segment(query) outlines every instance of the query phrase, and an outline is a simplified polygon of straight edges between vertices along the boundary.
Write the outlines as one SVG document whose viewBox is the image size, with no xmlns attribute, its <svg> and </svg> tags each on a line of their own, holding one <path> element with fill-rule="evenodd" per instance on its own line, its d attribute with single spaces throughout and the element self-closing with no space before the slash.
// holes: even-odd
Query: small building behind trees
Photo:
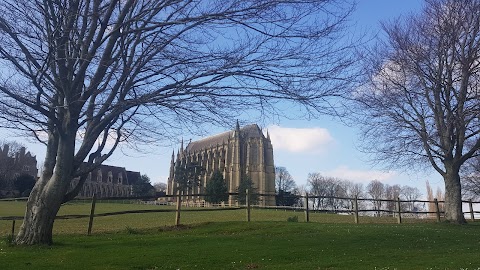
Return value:
<svg viewBox="0 0 480 270">
<path fill-rule="evenodd" d="M 36 157 L 26 150 L 26 148 L 15 143 L 6 143 L 2 146 L 0 146 L 0 197 L 12 197 L 21 196 L 20 192 L 15 185 L 15 179 L 22 177 L 22 178 L 28 177 L 36 181 L 38 172 L 37 165 L 37 161 Z"/>
</svg>

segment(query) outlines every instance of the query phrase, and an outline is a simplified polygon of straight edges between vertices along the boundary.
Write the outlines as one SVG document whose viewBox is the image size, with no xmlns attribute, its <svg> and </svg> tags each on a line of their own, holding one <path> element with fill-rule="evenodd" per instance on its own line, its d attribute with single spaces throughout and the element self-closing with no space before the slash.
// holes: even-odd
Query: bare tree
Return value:
<svg viewBox="0 0 480 270">
<path fill-rule="evenodd" d="M 292 206 L 296 204 L 298 200 L 298 194 L 296 194 L 296 184 L 293 178 L 285 167 L 275 167 L 275 179 L 276 201 L 276 205 Z"/>
<path fill-rule="evenodd" d="M 381 214 L 381 210 L 384 204 L 382 200 L 385 198 L 385 185 L 381 182 L 377 180 L 373 180 L 368 184 L 366 188 L 366 192 L 370 197 L 373 201 L 372 202 L 373 207 L 376 212 L 376 216 L 380 216 Z"/>
<path fill-rule="evenodd" d="M 323 176 L 319 173 L 309 173 L 307 182 L 310 188 L 310 192 L 312 195 L 324 197 L 325 198 L 316 198 L 314 206 L 318 209 L 329 209 L 335 211 L 341 209 L 346 209 L 350 207 L 347 200 L 339 198 L 346 198 L 349 193 L 350 182 L 346 180 L 342 180 L 334 177 L 329 177 Z"/>
<path fill-rule="evenodd" d="M 338 96 L 341 89 L 345 89 L 353 73 L 345 70 L 352 65 L 350 46 L 342 38 L 342 27 L 353 7 L 346 1 L 291 1 L 273 0 L 187 1 L 87 0 L 58 1 L 48 0 L 5 0 L 0 2 L 0 119 L 2 126 L 18 130 L 35 137 L 46 145 L 46 155 L 41 175 L 29 198 L 23 224 L 16 238 L 16 244 L 52 243 L 52 231 L 54 220 L 61 203 L 74 198 L 82 186 L 88 173 L 110 156 L 120 144 L 133 147 L 140 142 L 150 142 L 171 136 L 173 131 L 185 128 L 193 130 L 206 123 L 229 123 L 242 112 L 254 109 L 281 114 L 275 107 L 277 102 L 289 101 L 302 106 L 308 114 L 323 112 L 332 106 L 328 98 Z M 81 178 L 74 190 L 69 190 L 70 183 L 75 176 Z"/>
<path fill-rule="evenodd" d="M 351 183 L 350 181 L 336 178 L 336 182 L 333 191 L 333 197 L 337 197 L 333 199 L 331 204 L 334 211 L 343 209 L 347 209 L 350 208 L 350 203 L 349 205 L 350 200 L 342 199 L 347 197 L 350 193 L 349 188 L 351 187 Z"/>
<path fill-rule="evenodd" d="M 364 195 L 364 188 L 362 183 L 355 183 L 351 182 L 350 189 L 349 187 L 347 196 L 350 197 L 363 197 Z"/>
<path fill-rule="evenodd" d="M 321 197 L 314 200 L 314 209 L 326 209 L 329 205 L 328 198 L 320 198 L 325 197 L 330 195 L 331 188 L 333 184 L 332 178 L 323 176 L 319 173 L 309 173 L 307 181 L 307 185 L 309 186 L 309 193 L 315 196 L 319 196 Z"/>
<path fill-rule="evenodd" d="M 0 146 L 2 150 L 4 153 L 6 148 L 7 150 L 5 154 L 6 154 L 6 156 L 14 158 L 16 154 L 20 152 L 21 148 L 25 146 L 18 142 L 14 141 L 0 140 Z"/>
<path fill-rule="evenodd" d="M 156 183 L 152 186 L 154 187 L 156 192 L 166 192 L 167 188 L 167 184 L 162 182 L 158 182 L 160 183 Z"/>
<path fill-rule="evenodd" d="M 387 37 L 370 56 L 364 57 L 369 60 L 365 68 L 369 76 L 369 81 L 365 86 L 358 89 L 355 95 L 358 102 L 359 123 L 363 129 L 363 135 L 365 150 L 377 154 L 378 159 L 392 166 L 411 167 L 418 164 L 431 166 L 443 177 L 445 185 L 445 215 L 448 220 L 458 223 L 464 223 L 461 200 L 461 188 L 459 172 L 465 162 L 479 154 L 480 144 L 480 63 L 479 59 L 480 51 L 480 1 L 427 0 L 423 12 L 383 26 Z"/>
<path fill-rule="evenodd" d="M 430 184 L 428 180 L 426 182 L 427 200 L 428 201 L 429 201 L 427 206 L 429 214 L 427 215 L 431 218 L 435 217 L 436 206 L 435 205 L 434 201 L 435 197 L 433 193 L 433 189 L 432 189 Z"/>
<path fill-rule="evenodd" d="M 467 165 L 462 172 L 461 178 L 463 197 L 470 198 L 480 198 L 480 156 L 477 156 L 469 161 L 466 165 Z"/>
<path fill-rule="evenodd" d="M 401 199 L 402 199 L 413 202 L 410 202 L 402 203 L 402 209 L 406 211 L 419 211 L 421 207 L 418 203 L 417 203 L 413 201 L 418 200 L 421 198 L 422 194 L 418 188 L 409 186 L 402 186 L 401 189 L 400 195 Z"/>
<path fill-rule="evenodd" d="M 293 178 L 285 167 L 275 167 L 275 183 L 276 191 L 277 193 L 284 192 L 291 192 L 296 188 L 296 184 Z"/>
<path fill-rule="evenodd" d="M 390 211 L 394 212 L 396 208 L 396 205 L 395 201 L 400 197 L 401 191 L 401 187 L 398 185 L 389 186 L 391 185 L 385 185 L 385 199 L 390 200 L 386 202 L 386 209 Z"/>
<path fill-rule="evenodd" d="M 436 197 L 438 201 L 445 201 L 445 194 L 441 188 L 439 187 L 437 187 L 436 193 Z M 444 212 L 445 210 L 445 203 L 439 203 L 438 206 L 440 212 Z"/>
<path fill-rule="evenodd" d="M 295 189 L 294 193 L 299 196 L 304 196 L 308 193 L 308 189 L 306 185 L 300 185 Z M 298 201 L 297 199 L 297 204 L 295 206 L 301 207 L 305 207 L 305 200 L 303 199 L 299 199 Z"/>
<path fill-rule="evenodd" d="M 349 183 L 349 187 L 347 189 L 347 193 L 346 197 L 352 198 L 356 198 L 354 197 L 360 198 L 365 197 L 364 187 L 362 183 L 355 183 L 351 181 L 346 181 Z M 366 205 L 365 201 L 361 200 L 357 201 L 357 203 L 358 209 L 363 209 Z M 350 205 L 350 209 L 354 209 L 354 201 L 352 200 Z"/>
</svg>

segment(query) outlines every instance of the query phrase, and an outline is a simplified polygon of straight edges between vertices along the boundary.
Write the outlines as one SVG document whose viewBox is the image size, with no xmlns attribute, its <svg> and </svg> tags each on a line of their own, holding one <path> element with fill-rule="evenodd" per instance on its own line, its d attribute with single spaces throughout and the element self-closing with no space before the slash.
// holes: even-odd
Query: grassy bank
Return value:
<svg viewBox="0 0 480 270">
<path fill-rule="evenodd" d="M 93 233 L 117 232 L 127 228 L 142 229 L 155 228 L 163 226 L 170 226 L 174 224 L 175 216 L 175 212 L 163 212 L 159 213 L 152 213 L 130 214 L 101 217 L 94 218 Z M 242 221 L 246 221 L 246 214 L 244 209 L 220 211 L 213 211 L 201 212 L 199 208 L 186 208 L 182 208 L 181 223 L 188 225 L 209 222 L 221 222 Z M 293 217 L 297 217 L 299 222 L 304 222 L 305 216 L 303 211 L 289 211 L 270 209 L 252 209 L 251 216 L 251 221 L 285 221 L 289 218 Z M 173 206 L 162 206 L 125 203 L 97 202 L 95 213 L 99 214 L 103 213 L 134 210 L 174 210 Z M 79 219 L 71 219 L 65 220 L 59 219 L 55 221 L 54 232 L 55 235 L 67 234 L 86 234 L 88 226 L 88 218 L 81 218 Z M 343 215 L 316 213 L 310 212 L 310 221 L 317 223 L 353 223 L 354 219 L 352 215 Z M 25 202 L 21 201 L 17 202 L 13 201 L 0 201 L 0 217 L 11 216 L 23 216 L 25 209 Z M 58 215 L 89 215 L 91 205 L 88 201 L 68 203 L 62 206 Z M 396 219 L 391 217 L 383 217 L 379 218 L 369 217 L 360 217 L 360 223 L 388 223 L 392 224 L 396 223 Z M 0 220 L 0 236 L 10 234 L 11 231 L 12 221 Z M 406 223 L 416 223 L 433 222 L 432 220 L 422 219 L 402 219 Z M 15 231 L 18 231 L 22 221 L 17 221 Z"/>
<path fill-rule="evenodd" d="M 480 227 L 478 223 L 462 226 L 443 224 L 404 224 L 400 225 L 386 224 L 337 224 L 278 222 L 224 222 L 206 223 L 187 226 L 177 229 L 169 227 L 161 227 L 143 230 L 128 228 L 115 233 L 106 233 L 90 236 L 61 234 L 57 236 L 55 245 L 48 247 L 10 247 L 3 240 L 0 246 L 0 260 L 4 269 L 477 269 L 480 265 L 478 250 L 480 242 Z"/>
<path fill-rule="evenodd" d="M 179 228 L 172 228 L 175 212 L 129 214 L 94 218 L 93 236 L 86 236 L 88 218 L 54 221 L 54 246 L 34 247 L 11 247 L 7 241 L 11 228 L 12 221 L 0 221 L 0 269 L 7 269 L 479 269 L 480 222 L 462 226 L 433 222 L 425 219 L 404 219 L 408 224 L 395 225 L 396 219 L 389 217 L 379 218 L 361 217 L 360 224 L 353 224 L 353 216 L 315 213 L 311 213 L 310 223 L 304 223 L 304 213 L 269 209 L 252 209 L 252 223 L 245 222 L 245 209 L 198 212 L 196 208 L 184 208 L 181 221 L 184 225 Z M 98 202 L 95 213 L 153 209 L 172 210 L 174 207 L 147 205 Z M 84 215 L 90 213 L 90 202 L 65 203 L 58 215 Z M 25 202 L 0 202 L 0 216 L 22 216 L 25 206 Z M 286 222 L 296 216 L 297 222 Z M 17 221 L 16 231 L 22 221 Z"/>
</svg>

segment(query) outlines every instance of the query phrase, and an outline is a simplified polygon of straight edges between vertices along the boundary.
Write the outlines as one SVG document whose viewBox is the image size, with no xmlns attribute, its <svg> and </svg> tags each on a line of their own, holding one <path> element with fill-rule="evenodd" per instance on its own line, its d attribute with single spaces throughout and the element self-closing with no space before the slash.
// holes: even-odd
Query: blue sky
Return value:
<svg viewBox="0 0 480 270">
<path fill-rule="evenodd" d="M 419 172 L 383 171 L 381 167 L 377 167 L 368 162 L 368 157 L 356 149 L 359 143 L 355 128 L 345 126 L 337 120 L 326 117 L 313 120 L 281 120 L 274 125 L 267 124 L 261 128 L 269 130 L 274 148 L 275 162 L 276 166 L 285 166 L 293 176 L 298 185 L 305 185 L 308 173 L 313 172 L 320 172 L 324 175 L 338 177 L 366 184 L 375 179 L 391 185 L 395 184 L 417 186 L 425 195 L 425 181 L 429 180 L 432 185 L 443 187 L 443 182 L 438 174 L 432 171 Z M 380 21 L 393 19 L 401 15 L 419 11 L 424 1 L 412 0 L 395 1 L 391 0 L 359 0 L 356 12 L 351 19 L 355 26 L 351 31 L 366 31 L 373 34 L 380 31 Z M 168 173 L 172 147 L 156 147 L 145 153 L 117 151 L 106 163 L 112 165 L 125 167 L 129 170 L 138 171 L 149 176 L 153 182 L 166 182 Z M 37 156 L 37 161 L 42 162 L 45 150 L 42 145 L 33 143 L 19 137 L 15 138 L 5 131 L 0 131 L 0 137 L 10 140 L 15 140 L 25 144 L 30 151 Z M 198 139 L 198 137 L 184 135 L 185 141 Z M 215 128 L 210 135 L 225 131 Z M 178 150 L 179 144 L 173 147 Z"/>
</svg>

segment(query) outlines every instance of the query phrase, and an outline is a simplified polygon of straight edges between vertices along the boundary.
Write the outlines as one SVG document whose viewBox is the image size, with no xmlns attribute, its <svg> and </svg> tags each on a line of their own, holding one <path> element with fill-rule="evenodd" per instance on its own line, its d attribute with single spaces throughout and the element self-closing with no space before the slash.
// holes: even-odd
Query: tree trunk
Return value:
<svg viewBox="0 0 480 270">
<path fill-rule="evenodd" d="M 55 191 L 51 191 L 49 187 L 44 187 L 42 192 L 37 191 L 35 196 L 30 196 L 27 203 L 26 212 L 24 218 L 23 223 L 17 236 L 15 242 L 20 245 L 52 244 L 52 235 L 54 220 L 59 209 L 63 197 L 58 196 Z M 33 189 L 43 189 L 37 186 Z"/>
<path fill-rule="evenodd" d="M 47 153 L 45 165 L 45 170 L 33 189 L 28 200 L 23 223 L 17 236 L 15 241 L 17 245 L 28 245 L 45 244 L 49 245 L 53 243 L 52 239 L 52 235 L 54 220 L 72 180 L 71 175 L 73 167 L 73 161 L 75 145 L 75 135 L 66 137 L 60 139 L 57 144 L 47 146 Z M 53 169 L 47 167 L 53 157 L 56 161 Z M 52 156 L 48 155 L 54 153 Z"/>
<path fill-rule="evenodd" d="M 463 224 L 467 222 L 466 221 L 463 214 L 462 207 L 461 185 L 460 182 L 459 169 L 454 168 L 454 166 L 446 166 L 446 174 L 444 175 L 445 189 L 445 202 L 444 206 L 445 212 L 445 217 L 448 221 L 459 224 Z"/>
</svg>

